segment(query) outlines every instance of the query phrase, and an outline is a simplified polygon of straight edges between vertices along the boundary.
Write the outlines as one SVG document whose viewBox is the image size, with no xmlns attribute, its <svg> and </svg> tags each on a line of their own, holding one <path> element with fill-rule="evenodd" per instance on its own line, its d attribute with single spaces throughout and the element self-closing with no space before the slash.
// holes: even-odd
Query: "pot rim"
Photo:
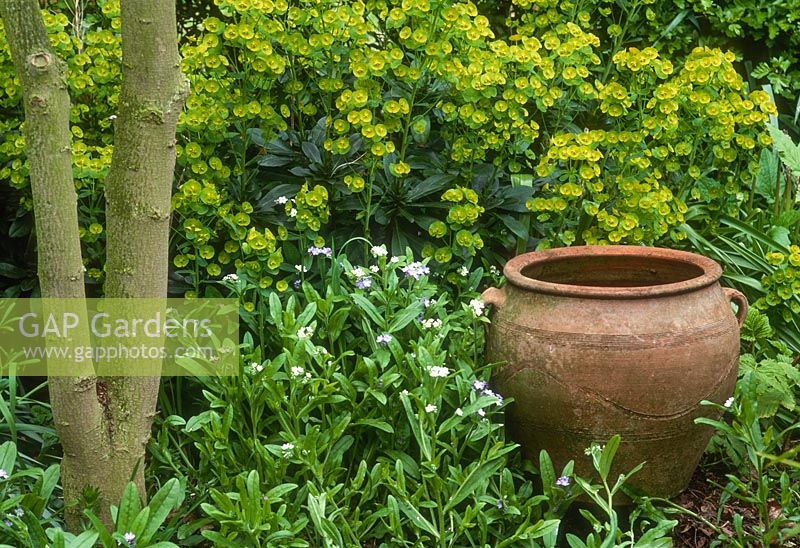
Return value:
<svg viewBox="0 0 800 548">
<path fill-rule="evenodd" d="M 516 287 L 541 293 L 571 297 L 618 299 L 636 299 L 656 296 L 675 295 L 698 290 L 717 283 L 723 274 L 719 264 L 712 259 L 693 253 L 671 249 L 641 246 L 608 245 L 606 246 L 578 246 L 531 252 L 516 256 L 506 263 L 503 272 L 509 283 Z M 564 284 L 544 281 L 528 277 L 521 273 L 528 266 L 575 258 L 608 257 L 629 257 L 631 256 L 683 263 L 700 268 L 704 274 L 683 281 L 649 286 L 611 287 Z"/>
</svg>

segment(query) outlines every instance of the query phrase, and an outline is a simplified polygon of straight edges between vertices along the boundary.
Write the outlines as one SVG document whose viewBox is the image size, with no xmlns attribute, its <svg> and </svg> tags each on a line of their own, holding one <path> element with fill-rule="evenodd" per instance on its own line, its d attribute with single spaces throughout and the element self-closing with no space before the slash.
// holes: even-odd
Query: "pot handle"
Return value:
<svg viewBox="0 0 800 548">
<path fill-rule="evenodd" d="M 738 309 L 736 313 L 736 317 L 740 327 L 742 326 L 746 317 L 748 309 L 748 301 L 744 294 L 743 294 L 737 290 L 730 288 L 722 288 L 728 300 L 736 304 Z"/>
<path fill-rule="evenodd" d="M 494 287 L 490 287 L 481 294 L 481 298 L 484 302 L 484 303 L 492 305 L 498 310 L 502 308 L 506 300 L 506 293 L 504 288 L 499 289 Z"/>
</svg>

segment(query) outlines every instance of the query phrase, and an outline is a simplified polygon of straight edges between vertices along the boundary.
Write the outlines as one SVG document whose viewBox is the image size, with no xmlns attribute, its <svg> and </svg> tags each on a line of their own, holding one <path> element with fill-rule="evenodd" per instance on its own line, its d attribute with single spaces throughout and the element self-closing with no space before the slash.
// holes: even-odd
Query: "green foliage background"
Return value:
<svg viewBox="0 0 800 548">
<path fill-rule="evenodd" d="M 796 108 L 800 82 L 797 2 L 682 0 L 529 0 L 464 2 L 451 0 L 221 0 L 179 2 L 183 66 L 193 89 L 179 121 L 173 210 L 171 294 L 239 296 L 246 356 L 243 379 L 166 382 L 151 450 L 150 476 L 182 478 L 180 489 L 169 483 L 170 504 L 152 508 L 157 517 L 181 503 L 182 515 L 170 515 L 159 539 L 256 545 L 269 534 L 273 545 L 333 545 L 389 537 L 476 545 L 501 539 L 509 545 L 553 545 L 563 513 L 580 490 L 601 500 L 614 489 L 580 481 L 567 489 L 543 454 L 535 486 L 499 424 L 503 400 L 474 388 L 487 374 L 481 355 L 479 287 L 500 282 L 497 267 L 516 252 L 553 246 L 622 243 L 682 247 L 709 255 L 723 264 L 727 281 L 745 290 L 754 306 L 742 335 L 748 348 L 729 421 L 712 424 L 720 433 L 711 449 L 736 471 L 725 492 L 759 510 L 762 522 L 717 532 L 722 542 L 737 545 L 792 537 L 798 498 L 788 472 L 774 465 L 796 426 L 797 373 L 790 351 L 800 349 L 800 266 Z M 69 67 L 74 170 L 88 283 L 102 292 L 104 253 L 103 181 L 110 165 L 120 74 L 119 0 L 54 2 L 43 12 L 54 46 Z M 4 39 L 0 39 L 0 281 L 2 296 L 35 294 L 35 248 L 19 86 Z M 79 542 L 52 528 L 61 509 L 49 500 L 58 470 L 18 471 L 2 486 L 14 541 Z M 635 512 L 630 531 L 620 530 L 612 506 L 585 544 L 664 545 L 674 522 L 646 501 L 645 518 Z M 31 423 L 42 454 L 54 443 L 44 410 L 30 406 L 30 393 L 9 381 L 4 414 Z M 589 451 L 605 483 L 613 454 L 611 444 Z M 87 536 L 113 547 L 130 530 L 98 531 Z M 402 273 L 417 257 L 432 270 L 422 281 Z M 16 457 L 6 445 L 4 466 L 12 470 Z M 785 513 L 773 519 L 773 500 L 780 499 Z M 128 501 L 128 515 L 151 511 Z M 17 443 L 16 423 L 9 420 L 8 439 Z M 433 367 L 447 367 L 446 379 L 431 373 Z"/>
</svg>

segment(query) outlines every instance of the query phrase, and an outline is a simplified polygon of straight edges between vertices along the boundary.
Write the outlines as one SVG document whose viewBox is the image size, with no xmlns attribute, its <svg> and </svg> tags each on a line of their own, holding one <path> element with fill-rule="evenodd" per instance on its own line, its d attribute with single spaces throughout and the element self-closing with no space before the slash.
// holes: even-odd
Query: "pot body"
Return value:
<svg viewBox="0 0 800 548">
<path fill-rule="evenodd" d="M 490 289 L 485 295 L 496 308 L 487 337 L 488 361 L 499 363 L 491 382 L 500 395 L 514 397 L 506 420 L 512 437 L 520 444 L 526 457 L 537 463 L 540 449 L 547 450 L 557 468 L 574 459 L 576 475 L 592 475 L 591 460 L 583 452 L 593 442 L 604 443 L 616 433 L 622 437 L 611 478 L 645 461 L 646 465 L 629 482 L 651 495 L 671 497 L 686 488 L 712 433 L 710 428 L 693 423 L 698 416 L 719 417 L 719 412 L 700 404 L 702 399 L 722 403 L 732 394 L 737 376 L 739 348 L 739 321 L 746 313 L 746 302 L 739 292 L 722 288 L 717 281 L 720 273 L 703 262 L 697 271 L 687 266 L 683 275 L 657 273 L 658 269 L 672 269 L 663 254 L 678 253 L 683 258 L 692 254 L 652 248 L 613 246 L 601 248 L 571 248 L 544 252 L 522 255 L 509 262 L 505 272 L 509 282 L 502 290 Z M 616 252 L 622 255 L 604 263 L 603 253 Z M 731 299 L 740 304 L 737 316 L 730 307 Z M 557 277 L 573 283 L 558 284 Z M 545 280 L 538 288 L 537 276 Z M 525 279 L 535 280 L 527 288 Z"/>
</svg>

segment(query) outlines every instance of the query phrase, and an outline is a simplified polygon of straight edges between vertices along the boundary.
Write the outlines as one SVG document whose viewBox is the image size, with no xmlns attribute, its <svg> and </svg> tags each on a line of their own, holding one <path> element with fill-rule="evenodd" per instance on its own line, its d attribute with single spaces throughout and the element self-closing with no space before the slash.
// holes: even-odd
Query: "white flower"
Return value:
<svg viewBox="0 0 800 548">
<path fill-rule="evenodd" d="M 367 289 L 371 288 L 372 284 L 372 279 L 368 276 L 363 277 L 359 277 L 356 281 L 354 286 L 358 289 Z"/>
<path fill-rule="evenodd" d="M 385 245 L 381 245 L 379 246 L 374 246 L 371 248 L 371 252 L 374 257 L 384 257 L 388 255 L 388 251 Z"/>
<path fill-rule="evenodd" d="M 466 266 L 462 266 L 458 271 L 458 274 L 463 277 L 467 277 L 469 274 L 469 270 Z"/>
<path fill-rule="evenodd" d="M 427 406 L 426 404 L 425 411 L 427 413 L 435 413 L 437 410 L 438 409 L 436 405 L 432 404 L 428 404 Z"/>
<path fill-rule="evenodd" d="M 485 307 L 485 303 L 478 299 L 473 299 L 469 302 L 469 306 L 472 310 L 474 315 L 477 317 L 482 315 L 484 311 Z"/>
<path fill-rule="evenodd" d="M 455 411 L 455 415 L 459 416 L 459 417 L 463 416 L 463 411 L 461 408 L 457 408 Z"/>
<path fill-rule="evenodd" d="M 729 408 L 731 407 L 734 402 L 734 398 L 732 397 L 731 397 L 727 399 L 724 404 L 724 407 Z"/>
<path fill-rule="evenodd" d="M 395 264 L 399 262 L 400 262 L 400 258 L 396 256 L 392 256 L 394 257 L 391 257 L 390 262 L 391 264 Z"/>
<path fill-rule="evenodd" d="M 111 114 L 113 115 L 108 116 L 107 120 L 112 120 L 112 121 L 117 119 L 117 115 Z"/>
<path fill-rule="evenodd" d="M 127 532 L 123 535 L 123 539 L 130 545 L 135 541 L 136 537 L 136 535 L 132 532 Z"/>
<path fill-rule="evenodd" d="M 295 265 L 295 270 L 300 273 L 304 273 L 308 272 L 308 267 L 301 265 L 297 264 L 299 265 Z"/>
<path fill-rule="evenodd" d="M 492 264 L 489 268 L 489 270 L 491 274 L 496 276 L 500 274 L 500 271 L 493 265 Z"/>
<path fill-rule="evenodd" d="M 374 265 L 370 266 L 370 271 L 374 273 L 378 273 L 380 270 L 380 269 L 377 265 Z"/>
<path fill-rule="evenodd" d="M 291 375 L 294 377 L 299 377 L 304 375 L 305 371 L 302 367 L 296 366 L 292 366 L 290 372 L 291 370 Z"/>
<path fill-rule="evenodd" d="M 450 372 L 448 368 L 443 366 L 434 366 L 429 369 L 429 373 L 432 378 L 444 378 L 448 376 Z"/>
<path fill-rule="evenodd" d="M 392 335 L 384 333 L 376 337 L 376 343 L 381 344 L 388 344 L 393 339 Z"/>
<path fill-rule="evenodd" d="M 477 414 L 481 417 L 485 417 L 485 412 L 483 408 L 477 410 Z"/>
<path fill-rule="evenodd" d="M 429 330 L 432 329 L 439 329 L 442 325 L 442 321 L 437 318 L 430 318 L 422 321 L 421 323 L 424 328 Z"/>
<path fill-rule="evenodd" d="M 235 282 L 239 280 L 239 278 L 237 274 L 233 273 L 229 274 L 228 274 L 223 277 L 223 281 L 230 282 Z"/>
<path fill-rule="evenodd" d="M 8 479 L 9 475 L 7 471 L 3 469 L 0 469 L 0 480 L 3 480 Z"/>
<path fill-rule="evenodd" d="M 287 197 L 285 196 L 280 196 L 274 200 L 275 203 L 281 205 L 285 205 L 288 201 Z"/>
<path fill-rule="evenodd" d="M 409 393 L 407 389 L 403 389 L 401 392 L 401 396 L 408 396 Z"/>
<path fill-rule="evenodd" d="M 367 274 L 365 270 L 361 267 L 360 266 L 355 268 L 351 272 L 353 276 L 358 277 L 362 277 L 366 275 Z"/>
<path fill-rule="evenodd" d="M 289 212 L 289 216 L 293 218 L 296 217 L 297 213 L 297 212 L 296 208 L 291 208 Z"/>
<path fill-rule="evenodd" d="M 420 262 L 414 262 L 400 269 L 407 276 L 417 280 L 431 273 L 429 267 Z"/>
<path fill-rule="evenodd" d="M 14 510 L 15 517 L 23 517 L 25 513 L 24 509 L 19 507 Z"/>
<path fill-rule="evenodd" d="M 254 373 L 257 373 L 262 371 L 264 367 L 261 363 L 253 362 L 251 364 L 251 368 Z"/>
<path fill-rule="evenodd" d="M 313 334 L 314 332 L 314 328 L 310 326 L 306 326 L 308 327 L 302 327 L 298 330 L 297 334 L 298 338 L 302 339 L 306 339 L 310 338 Z"/>
<path fill-rule="evenodd" d="M 293 455 L 293 451 L 295 447 L 293 443 L 284 443 L 281 447 L 281 448 L 284 458 L 288 458 Z"/>
</svg>

